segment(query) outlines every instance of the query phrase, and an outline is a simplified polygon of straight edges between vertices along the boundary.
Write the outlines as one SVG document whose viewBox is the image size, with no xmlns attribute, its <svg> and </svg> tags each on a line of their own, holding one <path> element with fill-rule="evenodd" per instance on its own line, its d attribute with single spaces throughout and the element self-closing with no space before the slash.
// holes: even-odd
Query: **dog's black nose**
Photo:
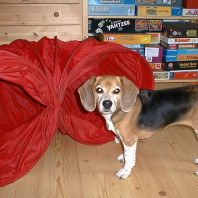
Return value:
<svg viewBox="0 0 198 198">
<path fill-rule="evenodd" d="M 110 100 L 107 100 L 103 101 L 103 106 L 107 109 L 108 109 L 112 106 L 112 102 Z"/>
</svg>

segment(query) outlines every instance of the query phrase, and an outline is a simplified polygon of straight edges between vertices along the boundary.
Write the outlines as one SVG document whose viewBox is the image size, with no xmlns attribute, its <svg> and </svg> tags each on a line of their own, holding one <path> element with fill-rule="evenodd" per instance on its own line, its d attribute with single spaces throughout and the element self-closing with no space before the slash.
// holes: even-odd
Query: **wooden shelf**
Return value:
<svg viewBox="0 0 198 198">
<path fill-rule="evenodd" d="M 131 19 L 147 19 L 145 18 L 151 19 L 155 19 L 172 20 L 198 20 L 198 16 L 194 17 L 188 16 L 190 17 L 184 16 L 148 16 L 130 16 L 126 15 L 122 16 L 116 15 L 100 15 L 102 16 L 94 15 L 88 15 L 88 18 L 94 18 L 98 19 L 102 18 L 113 18 L 126 19 L 124 18 Z M 155 80 L 155 83 L 194 83 L 198 83 L 198 79 L 172 79 L 168 80 Z"/>
<path fill-rule="evenodd" d="M 94 15 L 89 15 L 88 18 L 122 18 L 137 19 L 143 19 L 147 18 L 152 19 L 158 19 L 173 20 L 198 20 L 198 17 L 192 17 L 176 16 L 132 16 L 124 15 L 126 16 L 109 15 L 111 16 L 107 15 L 101 15 L 103 16 Z"/>
</svg>

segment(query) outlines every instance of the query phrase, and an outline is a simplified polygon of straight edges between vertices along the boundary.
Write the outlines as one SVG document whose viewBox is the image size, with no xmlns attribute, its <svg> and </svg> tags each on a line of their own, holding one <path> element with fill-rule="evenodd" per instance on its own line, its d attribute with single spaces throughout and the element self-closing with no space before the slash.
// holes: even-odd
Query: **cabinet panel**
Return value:
<svg viewBox="0 0 198 198">
<path fill-rule="evenodd" d="M 81 26 L 79 25 L 62 25 L 58 26 L 1 26 L 0 31 L 0 44 L 7 44 L 17 39 L 26 39 L 30 41 L 36 41 L 40 39 L 45 36 L 49 37 L 50 38 L 54 38 L 54 36 L 57 36 L 59 40 L 60 39 L 64 41 L 73 40 L 80 40 L 82 39 L 82 35 Z"/>
<path fill-rule="evenodd" d="M 81 24 L 82 22 L 82 10 L 81 6 L 78 5 L 80 4 L 64 4 L 60 5 L 56 4 L 29 4 L 23 5 L 25 4 L 2 4 L 0 7 L 0 25 L 43 25 L 74 24 Z"/>
</svg>

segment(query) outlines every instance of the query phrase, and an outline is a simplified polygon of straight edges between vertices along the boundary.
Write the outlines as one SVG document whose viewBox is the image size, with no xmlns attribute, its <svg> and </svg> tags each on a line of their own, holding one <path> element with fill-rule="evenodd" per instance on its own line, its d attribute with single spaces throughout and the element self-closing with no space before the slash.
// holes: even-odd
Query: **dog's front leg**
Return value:
<svg viewBox="0 0 198 198">
<path fill-rule="evenodd" d="M 126 179 L 130 174 L 132 169 L 135 165 L 136 160 L 136 156 L 137 140 L 132 146 L 128 146 L 123 143 L 124 147 L 124 159 L 125 163 L 124 168 L 120 169 L 116 174 L 116 176 L 120 178 L 121 179 Z"/>
<path fill-rule="evenodd" d="M 114 126 L 111 120 L 111 115 L 103 115 L 103 117 L 104 117 L 106 122 L 106 126 L 109 131 L 113 131 L 115 134 L 116 131 Z"/>
</svg>

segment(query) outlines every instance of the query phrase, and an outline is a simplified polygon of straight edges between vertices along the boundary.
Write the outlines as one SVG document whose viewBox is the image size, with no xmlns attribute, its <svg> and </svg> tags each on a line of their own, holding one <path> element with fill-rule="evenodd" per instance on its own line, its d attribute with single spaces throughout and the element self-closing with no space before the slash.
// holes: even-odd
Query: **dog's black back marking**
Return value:
<svg viewBox="0 0 198 198">
<path fill-rule="evenodd" d="M 154 91 L 144 90 L 140 90 L 140 92 L 138 96 L 141 100 L 142 102 L 142 109 L 140 113 L 138 123 L 138 127 L 141 129 L 145 129 L 151 131 L 159 129 L 168 125 L 172 123 L 176 122 L 180 120 L 189 112 L 193 105 L 194 101 L 198 96 L 197 89 L 198 91 L 198 86 L 185 86 L 187 87 L 183 87 L 168 89 L 158 90 Z"/>
</svg>

